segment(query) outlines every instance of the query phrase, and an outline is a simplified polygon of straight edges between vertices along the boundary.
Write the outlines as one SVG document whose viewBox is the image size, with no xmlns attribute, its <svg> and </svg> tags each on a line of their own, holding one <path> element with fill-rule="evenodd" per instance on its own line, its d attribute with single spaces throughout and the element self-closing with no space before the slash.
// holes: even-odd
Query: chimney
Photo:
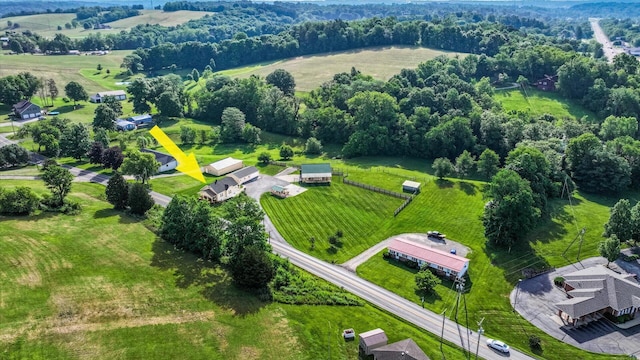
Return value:
<svg viewBox="0 0 640 360">
<path fill-rule="evenodd" d="M 229 186 L 228 184 L 225 184 L 225 191 L 228 190 Z"/>
<path fill-rule="evenodd" d="M 217 184 L 217 180 L 218 182 L 217 178 L 214 183 L 215 184 Z"/>
</svg>

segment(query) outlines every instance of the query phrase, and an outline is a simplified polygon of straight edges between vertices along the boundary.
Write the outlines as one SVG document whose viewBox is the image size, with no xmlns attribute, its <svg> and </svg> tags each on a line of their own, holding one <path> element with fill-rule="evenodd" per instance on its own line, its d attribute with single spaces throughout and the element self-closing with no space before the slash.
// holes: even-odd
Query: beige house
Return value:
<svg viewBox="0 0 640 360">
<path fill-rule="evenodd" d="M 301 166 L 300 177 L 300 182 L 305 183 L 326 183 L 330 184 L 332 179 L 332 172 L 330 164 L 304 164 Z"/>
<path fill-rule="evenodd" d="M 209 164 L 204 167 L 204 171 L 209 174 L 216 176 L 221 176 L 243 168 L 243 161 L 229 157 L 222 160 Z"/>
<path fill-rule="evenodd" d="M 230 177 L 225 177 L 201 188 L 199 195 L 199 199 L 208 201 L 211 203 L 219 203 L 238 195 L 244 191 L 244 187 L 236 182 L 236 180 Z"/>
<path fill-rule="evenodd" d="M 371 355 L 373 352 L 373 350 L 382 346 L 387 345 L 388 340 L 387 336 L 383 330 L 378 328 L 360 334 L 360 340 L 359 345 L 360 351 L 367 355 Z"/>
<path fill-rule="evenodd" d="M 566 320 L 573 325 L 577 325 L 599 318 L 606 313 L 616 316 L 628 315 L 634 318 L 640 306 L 640 284 L 634 279 L 634 275 L 625 275 L 619 274 L 604 266 L 596 266 L 577 271 L 563 276 L 564 280 L 564 286 L 568 299 L 555 304 L 558 311 L 558 316 Z"/>
</svg>

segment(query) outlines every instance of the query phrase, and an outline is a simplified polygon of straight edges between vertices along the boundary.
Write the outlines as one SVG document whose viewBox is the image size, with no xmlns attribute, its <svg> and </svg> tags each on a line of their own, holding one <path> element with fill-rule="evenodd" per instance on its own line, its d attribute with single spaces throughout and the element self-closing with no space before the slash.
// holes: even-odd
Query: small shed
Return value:
<svg viewBox="0 0 640 360">
<path fill-rule="evenodd" d="M 253 166 L 248 166 L 250 167 L 245 167 L 230 174 L 229 176 L 234 178 L 239 184 L 244 184 L 254 180 L 258 178 L 259 172 L 257 168 Z"/>
<path fill-rule="evenodd" d="M 133 123 L 125 120 L 119 119 L 116 122 L 116 130 L 121 131 L 129 131 L 134 130 L 136 129 L 136 125 Z"/>
<path fill-rule="evenodd" d="M 216 176 L 221 176 L 242 168 L 243 164 L 242 160 L 235 159 L 230 157 L 221 160 L 207 165 L 204 169 L 206 173 Z"/>
<path fill-rule="evenodd" d="M 331 183 L 332 176 L 332 172 L 330 164 L 326 163 L 327 164 L 302 164 L 301 169 L 300 182 L 305 183 Z"/>
<path fill-rule="evenodd" d="M 275 196 L 277 196 L 281 198 L 286 198 L 289 194 L 289 190 L 284 187 L 278 185 L 274 185 L 271 189 L 271 194 Z"/>
<path fill-rule="evenodd" d="M 371 355 L 373 350 L 382 346 L 386 345 L 388 341 L 386 334 L 382 329 L 378 328 L 360 334 L 360 339 L 359 346 L 361 351 L 366 355 Z"/>
<path fill-rule="evenodd" d="M 403 182 L 402 187 L 403 191 L 405 192 L 416 193 L 420 191 L 421 183 L 408 180 L 407 180 Z"/>
</svg>

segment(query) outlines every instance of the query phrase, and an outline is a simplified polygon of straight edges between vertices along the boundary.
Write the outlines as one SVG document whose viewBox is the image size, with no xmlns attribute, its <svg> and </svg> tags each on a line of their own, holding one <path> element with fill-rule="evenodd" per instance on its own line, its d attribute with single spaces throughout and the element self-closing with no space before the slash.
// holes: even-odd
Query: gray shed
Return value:
<svg viewBox="0 0 640 360">
<path fill-rule="evenodd" d="M 386 345 L 388 341 L 388 339 L 385 333 L 382 329 L 378 328 L 360 334 L 360 338 L 359 347 L 363 351 L 365 355 L 371 355 L 373 349 Z"/>
</svg>

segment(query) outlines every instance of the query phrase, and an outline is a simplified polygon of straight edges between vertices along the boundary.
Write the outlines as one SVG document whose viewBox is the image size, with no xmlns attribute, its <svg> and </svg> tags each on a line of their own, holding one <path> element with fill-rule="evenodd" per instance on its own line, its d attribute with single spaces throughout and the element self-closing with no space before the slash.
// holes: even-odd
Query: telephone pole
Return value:
<svg viewBox="0 0 640 360">
<path fill-rule="evenodd" d="M 484 320 L 484 316 L 478 323 L 478 336 L 476 352 L 475 356 L 475 360 L 479 359 L 478 358 L 479 347 L 481 336 L 482 335 L 484 331 L 482 327 L 482 324 Z"/>
</svg>

